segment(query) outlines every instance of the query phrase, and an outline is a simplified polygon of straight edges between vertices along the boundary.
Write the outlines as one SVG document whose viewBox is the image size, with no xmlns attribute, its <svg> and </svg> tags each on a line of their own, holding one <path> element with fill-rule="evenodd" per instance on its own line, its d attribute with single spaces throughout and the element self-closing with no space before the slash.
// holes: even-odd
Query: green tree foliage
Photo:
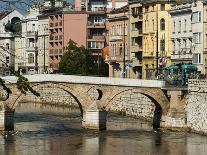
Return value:
<svg viewBox="0 0 207 155">
<path fill-rule="evenodd" d="M 65 52 L 59 64 L 59 68 L 60 72 L 68 74 L 89 75 L 93 75 L 108 76 L 108 65 L 104 63 L 100 55 L 99 59 L 99 63 L 97 62 L 98 60 L 91 55 L 90 51 L 86 50 L 83 46 L 78 47 L 77 45 L 78 44 L 71 40 L 68 43 L 67 47 L 65 48 Z"/>
<path fill-rule="evenodd" d="M 88 56 L 88 51 L 82 46 L 78 47 L 76 42 L 75 44 L 74 40 L 73 42 L 71 39 L 68 43 L 68 45 L 65 49 L 66 52 L 64 54 L 59 64 L 59 69 L 62 73 L 75 74 L 87 74 L 86 60 Z"/>
<path fill-rule="evenodd" d="M 29 84 L 29 83 L 28 79 L 23 76 L 18 72 L 20 71 L 12 72 L 14 73 L 14 77 L 15 75 L 18 79 L 17 80 L 17 84 L 16 84 L 19 91 L 21 91 L 21 93 L 25 94 L 29 91 L 35 95 L 36 96 L 40 96 L 40 94 L 32 88 Z M 5 83 L 5 82 L 1 77 L 0 79 L 0 84 L 6 92 L 6 96 L 0 96 L 0 101 L 6 101 L 9 97 L 9 96 L 12 92 L 7 86 Z"/>
</svg>

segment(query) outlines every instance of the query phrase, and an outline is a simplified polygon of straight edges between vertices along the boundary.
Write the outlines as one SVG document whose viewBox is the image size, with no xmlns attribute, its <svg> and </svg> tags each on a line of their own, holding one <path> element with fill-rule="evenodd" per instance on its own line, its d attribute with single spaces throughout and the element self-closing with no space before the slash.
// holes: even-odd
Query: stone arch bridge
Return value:
<svg viewBox="0 0 207 155">
<path fill-rule="evenodd" d="M 117 78 L 94 77 L 50 74 L 43 74 L 39 75 L 28 75 L 27 77 L 33 89 L 39 91 L 41 97 L 36 97 L 30 93 L 27 95 L 22 94 L 16 87 L 16 77 L 11 76 L 7 77 L 3 77 L 12 91 L 11 95 L 7 101 L 1 101 L 2 108 L 1 109 L 1 122 L 0 120 L 1 129 L 6 130 L 13 130 L 13 114 L 18 103 L 24 99 L 42 102 L 55 102 L 58 104 L 71 104 L 71 102 L 79 106 L 83 119 L 82 123 L 83 127 L 94 129 L 102 129 L 106 128 L 106 117 L 107 111 L 111 111 L 120 112 L 129 115 L 151 120 L 155 114 L 156 110 L 162 117 L 161 125 L 164 126 L 170 122 L 166 122 L 166 118 L 172 118 L 178 111 L 181 112 L 184 108 L 186 90 L 167 88 L 164 81 L 152 80 L 125 79 Z M 71 101 L 67 101 L 69 97 Z"/>
</svg>

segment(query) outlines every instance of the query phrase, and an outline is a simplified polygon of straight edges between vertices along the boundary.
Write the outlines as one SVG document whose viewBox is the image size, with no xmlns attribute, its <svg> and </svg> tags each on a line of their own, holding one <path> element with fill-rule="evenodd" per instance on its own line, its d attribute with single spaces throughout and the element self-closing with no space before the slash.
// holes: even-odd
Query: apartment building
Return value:
<svg viewBox="0 0 207 155">
<path fill-rule="evenodd" d="M 128 5 L 122 7 L 121 8 L 115 9 L 109 13 L 108 12 L 107 22 L 106 26 L 108 30 L 108 35 L 109 53 L 108 58 L 107 56 L 105 60 L 109 65 L 109 76 L 112 77 L 122 77 L 129 78 L 130 76 L 130 67 L 129 56 L 130 58 L 128 43 L 129 45 L 128 32 L 128 22 L 129 24 L 128 17 Z"/>
<path fill-rule="evenodd" d="M 38 17 L 37 17 L 39 14 L 39 7 L 38 5 L 34 3 L 29 9 L 28 13 L 22 20 L 22 29 L 21 38 L 16 37 L 16 51 L 20 51 L 15 53 L 19 56 L 17 58 L 16 56 L 15 66 L 15 70 L 19 70 L 20 69 L 23 74 L 33 74 L 38 73 L 38 49 L 37 45 L 38 37 L 37 38 L 38 32 Z M 18 50 L 18 48 L 21 48 L 21 50 Z"/>
<path fill-rule="evenodd" d="M 185 4 L 173 6 L 169 11 L 169 12 L 171 16 L 171 58 L 172 64 L 187 63 L 192 63 L 192 61 L 193 53 L 192 55 L 193 49 L 193 41 L 192 22 L 192 4 L 188 3 Z"/>
<path fill-rule="evenodd" d="M 142 64 L 143 48 L 143 19 L 142 8 L 142 4 L 137 2 L 130 2 L 129 5 L 129 45 L 130 55 L 130 59 L 132 63 L 129 65 L 131 65 L 130 72 L 130 78 L 142 79 L 142 74 L 143 68 Z"/>
<path fill-rule="evenodd" d="M 142 54 L 143 60 L 143 68 L 142 72 L 143 74 L 142 78 L 145 79 L 152 79 L 160 72 L 161 72 L 162 67 L 167 66 L 171 64 L 171 47 L 170 43 L 171 28 L 170 26 L 171 22 L 171 18 L 169 13 L 168 10 L 170 10 L 173 3 L 173 1 L 163 1 L 152 0 L 148 1 L 142 2 L 143 14 L 143 56 Z"/>
<path fill-rule="evenodd" d="M 90 51 L 94 57 L 94 61 L 96 61 L 99 65 L 99 61 L 102 61 L 101 55 L 104 48 L 104 47 L 108 46 L 107 39 L 106 37 L 107 33 L 106 24 L 105 24 L 107 16 L 107 12 L 110 12 L 112 9 L 119 8 L 127 4 L 128 1 L 126 0 L 76 0 L 75 3 L 75 10 L 79 11 L 83 11 L 87 13 L 88 17 L 87 18 L 88 23 L 87 24 L 87 34 L 86 39 L 87 37 L 87 42 L 86 46 L 89 51 L 90 49 Z"/>
<path fill-rule="evenodd" d="M 171 37 L 172 53 L 171 57 L 172 61 L 172 63 L 187 63 L 194 64 L 198 67 L 198 72 L 204 74 L 206 73 L 207 65 L 207 61 L 206 57 L 207 51 L 207 45 L 206 41 L 207 33 L 207 24 L 206 26 L 207 19 L 206 2 L 201 0 L 196 1 L 183 4 L 177 5 L 176 5 L 169 11 L 171 15 Z"/>
</svg>

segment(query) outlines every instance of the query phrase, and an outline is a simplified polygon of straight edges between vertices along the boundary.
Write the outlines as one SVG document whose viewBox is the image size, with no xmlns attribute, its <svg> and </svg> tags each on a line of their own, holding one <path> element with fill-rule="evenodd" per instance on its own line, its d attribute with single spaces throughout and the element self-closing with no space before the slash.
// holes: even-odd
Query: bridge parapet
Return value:
<svg viewBox="0 0 207 155">
<path fill-rule="evenodd" d="M 82 76 L 68 75 L 50 74 L 36 74 L 34 75 L 25 75 L 26 78 L 28 78 L 29 82 L 37 82 L 35 83 L 42 82 L 54 82 L 78 83 L 84 84 L 107 85 L 121 86 L 138 87 L 160 88 L 164 88 L 166 85 L 165 81 L 155 80 L 150 80 L 132 79 L 115 78 L 107 77 L 100 77 Z M 6 77 L 2 77 L 6 82 L 11 83 L 16 83 L 17 79 L 15 76 L 8 76 Z"/>
</svg>

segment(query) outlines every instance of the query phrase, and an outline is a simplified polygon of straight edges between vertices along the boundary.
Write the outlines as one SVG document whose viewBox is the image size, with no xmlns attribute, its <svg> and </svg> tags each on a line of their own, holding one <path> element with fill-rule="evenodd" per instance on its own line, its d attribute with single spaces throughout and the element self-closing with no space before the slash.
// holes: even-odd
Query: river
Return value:
<svg viewBox="0 0 207 155">
<path fill-rule="evenodd" d="M 107 131 L 102 131 L 86 130 L 81 127 L 81 118 L 79 109 L 73 109 L 58 107 L 54 107 L 38 104 L 26 103 L 28 104 L 22 103 L 16 108 L 15 115 L 15 135 L 0 135 L 0 155 L 207 155 L 207 136 L 184 132 L 174 132 L 166 130 L 157 133 L 153 131 L 150 123 L 137 119 L 120 115 L 109 113 L 107 119 Z"/>
</svg>

